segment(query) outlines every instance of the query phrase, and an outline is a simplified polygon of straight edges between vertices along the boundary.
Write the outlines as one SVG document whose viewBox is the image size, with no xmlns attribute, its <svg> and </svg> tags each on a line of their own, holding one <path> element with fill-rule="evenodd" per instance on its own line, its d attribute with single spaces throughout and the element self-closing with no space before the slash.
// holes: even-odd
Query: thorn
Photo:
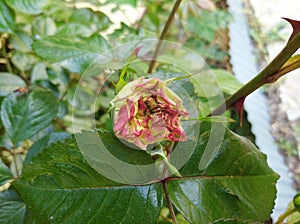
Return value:
<svg viewBox="0 0 300 224">
<path fill-rule="evenodd" d="M 289 39 L 289 42 L 300 30 L 300 21 L 287 18 L 283 17 L 281 18 L 289 22 L 291 25 L 293 29 L 293 33 L 291 35 Z"/>
<path fill-rule="evenodd" d="M 239 116 L 240 122 L 240 126 L 242 127 L 243 111 L 243 105 L 246 97 L 243 97 L 241 98 L 234 103 L 232 107 L 236 110 Z"/>
<path fill-rule="evenodd" d="M 135 48 L 133 52 L 133 53 L 137 58 L 138 54 L 142 48 L 142 46 L 138 46 L 140 47 Z"/>
</svg>

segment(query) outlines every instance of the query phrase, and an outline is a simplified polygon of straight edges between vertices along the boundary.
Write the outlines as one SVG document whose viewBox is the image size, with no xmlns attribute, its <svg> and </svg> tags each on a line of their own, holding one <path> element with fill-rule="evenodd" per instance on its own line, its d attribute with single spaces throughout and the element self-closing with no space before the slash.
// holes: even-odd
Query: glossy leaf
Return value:
<svg viewBox="0 0 300 224">
<path fill-rule="evenodd" d="M 24 163 L 26 164 L 32 161 L 32 158 L 36 156 L 37 154 L 42 152 L 44 148 L 48 147 L 50 144 L 59 141 L 61 141 L 67 138 L 71 137 L 71 135 L 69 133 L 65 132 L 55 132 L 47 135 L 35 142 L 30 148 L 26 156 Z"/>
<path fill-rule="evenodd" d="M 47 0 L 5 0 L 8 5 L 15 10 L 26 14 L 34 15 L 38 14 L 42 12 L 42 7 L 45 5 L 46 1 Z"/>
<path fill-rule="evenodd" d="M 15 28 L 15 14 L 12 9 L 9 8 L 5 3 L 6 2 L 1 1 L 0 4 L 0 32 L 4 32 L 13 33 L 13 32 Z"/>
<path fill-rule="evenodd" d="M 20 199 L 16 192 L 15 192 L 11 190 L 8 191 L 0 192 L 0 223 L 23 223 L 23 222 L 25 215 L 26 209 L 26 205 Z"/>
<path fill-rule="evenodd" d="M 34 50 L 38 55 L 47 60 L 51 62 L 61 62 L 63 66 L 69 69 L 74 72 L 82 70 L 82 65 L 87 64 L 101 56 L 103 56 L 102 60 L 105 61 L 107 57 L 111 57 L 110 53 L 104 56 L 103 53 L 111 49 L 108 43 L 101 35 L 94 35 L 88 38 L 74 39 L 68 37 L 46 37 L 39 40 L 34 41 L 32 46 Z"/>
<path fill-rule="evenodd" d="M 216 221 L 223 221 L 228 220 L 241 223 L 250 222 L 250 223 L 267 220 L 273 208 L 276 195 L 276 188 L 275 186 L 278 175 L 268 167 L 265 155 L 258 150 L 250 141 L 231 132 L 226 129 L 224 139 L 213 159 L 211 163 L 207 164 L 206 168 L 199 170 L 199 164 L 205 151 L 209 141 L 210 133 L 209 129 L 203 128 L 199 143 L 194 153 L 190 159 L 180 171 L 184 178 L 174 178 L 169 180 L 168 187 L 171 199 L 178 210 L 192 223 L 212 223 Z"/>
<path fill-rule="evenodd" d="M 25 87 L 26 85 L 26 83 L 19 77 L 13 74 L 4 72 L 0 72 L 0 96 L 4 96 L 8 95 L 11 92 L 15 90 L 20 87 Z"/>
<path fill-rule="evenodd" d="M 36 134 L 40 131 L 48 126 L 56 115 L 57 111 L 57 101 L 54 95 L 50 92 L 41 88 L 37 88 L 28 94 L 28 95 L 17 92 L 14 92 L 8 95 L 3 101 L 1 107 L 1 116 L 2 122 L 5 128 L 7 136 L 12 142 L 15 145 L 31 137 Z"/>
<path fill-rule="evenodd" d="M 9 168 L 5 165 L 1 159 L 0 160 L 0 186 L 4 185 L 6 183 L 10 180 L 13 179 L 12 173 L 11 172 Z"/>
<path fill-rule="evenodd" d="M 30 205 L 29 209 L 31 213 L 39 223 L 100 223 L 136 223 L 155 223 L 158 218 L 162 205 L 162 190 L 160 185 L 156 184 L 140 186 L 123 185 L 106 178 L 91 168 L 82 155 L 78 147 L 74 138 L 72 139 L 67 139 L 66 142 L 58 142 L 45 149 L 42 153 L 33 158 L 32 162 L 26 166 L 21 179 L 16 181 L 13 185 L 17 188 L 26 204 Z M 110 148 L 118 158 L 133 162 L 137 160 L 145 159 L 146 153 L 136 150 L 130 150 L 131 154 L 127 154 L 127 148 L 119 148 L 118 143 L 113 143 Z M 101 138 L 107 142 L 104 144 L 111 144 L 110 141 L 115 141 L 110 134 L 104 134 Z M 136 151 L 137 157 L 132 156 Z"/>
</svg>

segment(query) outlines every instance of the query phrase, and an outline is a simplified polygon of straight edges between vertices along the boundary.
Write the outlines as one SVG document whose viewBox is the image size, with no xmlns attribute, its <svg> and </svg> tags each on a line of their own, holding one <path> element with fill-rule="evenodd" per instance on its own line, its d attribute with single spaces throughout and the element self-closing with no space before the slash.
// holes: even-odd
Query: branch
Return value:
<svg viewBox="0 0 300 224">
<path fill-rule="evenodd" d="M 294 35 L 292 39 L 290 39 L 286 45 L 278 55 L 255 77 L 242 87 L 236 92 L 225 100 L 225 102 L 215 109 L 210 115 L 220 115 L 233 106 L 237 102 L 241 99 L 245 98 L 247 96 L 265 84 L 273 82 L 275 81 L 271 78 L 279 73 L 281 68 L 292 56 L 300 47 L 300 31 Z"/>
<path fill-rule="evenodd" d="M 166 23 L 160 36 L 155 50 L 153 54 L 153 56 L 148 69 L 148 73 L 151 74 L 154 68 L 155 63 L 158 56 L 159 55 L 162 43 L 162 42 L 165 38 L 172 22 L 176 12 L 179 7 L 180 4 L 182 0 L 177 0 L 175 3 L 171 12 Z"/>
</svg>

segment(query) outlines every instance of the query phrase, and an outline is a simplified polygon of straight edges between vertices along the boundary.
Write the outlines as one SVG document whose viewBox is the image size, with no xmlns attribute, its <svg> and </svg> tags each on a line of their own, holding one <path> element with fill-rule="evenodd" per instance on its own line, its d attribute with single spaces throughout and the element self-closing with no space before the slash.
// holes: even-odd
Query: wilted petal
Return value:
<svg viewBox="0 0 300 224">
<path fill-rule="evenodd" d="M 180 124 L 180 118 L 188 118 L 188 113 L 184 107 L 181 99 L 171 90 L 167 87 L 166 83 L 156 78 L 145 79 L 143 76 L 141 78 L 127 84 L 112 101 L 115 106 L 114 119 L 114 131 L 117 137 L 121 138 L 135 145 L 144 150 L 146 150 L 148 145 L 152 145 L 160 142 L 164 140 L 175 141 L 186 141 L 187 137 Z"/>
</svg>

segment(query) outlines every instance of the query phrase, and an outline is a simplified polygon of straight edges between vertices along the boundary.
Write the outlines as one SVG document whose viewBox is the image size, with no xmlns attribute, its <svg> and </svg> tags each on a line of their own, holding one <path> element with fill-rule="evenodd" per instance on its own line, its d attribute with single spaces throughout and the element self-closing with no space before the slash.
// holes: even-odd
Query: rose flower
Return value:
<svg viewBox="0 0 300 224">
<path fill-rule="evenodd" d="M 114 108 L 113 113 L 113 129 L 116 136 L 117 137 L 135 145 L 141 149 L 146 150 L 148 145 L 151 145 L 159 143 L 164 140 L 168 140 L 173 142 L 186 141 L 187 137 L 185 132 L 181 126 L 180 119 L 183 118 L 187 118 L 189 114 L 183 106 L 182 100 L 171 90 L 168 88 L 166 83 L 157 78 L 152 78 L 146 79 L 143 77 L 129 83 L 121 89 L 115 98 L 111 102 Z"/>
</svg>

